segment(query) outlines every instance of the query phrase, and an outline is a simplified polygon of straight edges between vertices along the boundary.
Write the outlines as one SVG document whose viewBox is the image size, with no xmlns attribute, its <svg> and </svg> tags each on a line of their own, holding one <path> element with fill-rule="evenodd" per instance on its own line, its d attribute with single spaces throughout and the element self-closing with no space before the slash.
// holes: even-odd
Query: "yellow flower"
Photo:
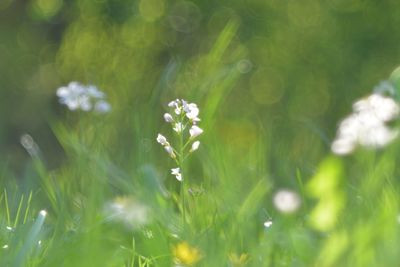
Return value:
<svg viewBox="0 0 400 267">
<path fill-rule="evenodd" d="M 199 261 L 201 257 L 201 253 L 200 252 L 197 248 L 193 247 L 192 247 L 186 242 L 184 241 L 177 244 L 177 245 L 173 247 L 173 251 L 174 259 L 177 264 L 182 264 L 186 266 L 191 266 L 198 262 Z"/>
<path fill-rule="evenodd" d="M 236 267 L 243 266 L 249 261 L 249 255 L 246 253 L 242 253 L 239 257 L 236 253 L 232 253 L 229 255 L 229 259 L 232 264 L 232 266 Z"/>
</svg>

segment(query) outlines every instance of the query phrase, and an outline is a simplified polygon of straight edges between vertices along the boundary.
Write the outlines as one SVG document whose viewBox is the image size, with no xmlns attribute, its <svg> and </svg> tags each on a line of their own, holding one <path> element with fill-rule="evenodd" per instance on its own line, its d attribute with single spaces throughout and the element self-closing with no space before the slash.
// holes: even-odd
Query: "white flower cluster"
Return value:
<svg viewBox="0 0 400 267">
<path fill-rule="evenodd" d="M 359 145 L 372 148 L 379 148 L 388 144 L 398 136 L 398 130 L 387 127 L 386 123 L 393 120 L 398 117 L 400 111 L 400 107 L 392 98 L 384 96 L 379 93 L 374 93 L 366 98 L 359 100 L 353 104 L 353 112 L 340 123 L 336 138 L 333 142 L 331 148 L 334 153 L 340 155 L 350 154 Z"/>
<path fill-rule="evenodd" d="M 95 86 L 91 85 L 85 86 L 77 82 L 70 82 L 67 86 L 61 87 L 57 89 L 57 94 L 60 103 L 65 105 L 72 111 L 78 110 L 89 111 L 93 110 L 99 113 L 106 113 L 111 110 L 111 106 L 105 99 L 105 94 L 101 91 Z"/>
<path fill-rule="evenodd" d="M 199 109 L 195 103 L 189 103 L 182 99 L 177 99 L 168 103 L 168 107 L 171 108 L 173 112 L 169 113 L 165 113 L 163 116 L 165 121 L 172 124 L 172 128 L 183 140 L 183 137 L 188 135 L 188 139 L 186 143 L 181 147 L 182 151 L 178 151 L 172 147 L 170 143 L 169 143 L 164 135 L 158 134 L 157 138 L 157 142 L 161 144 L 172 159 L 177 159 L 177 155 L 182 158 L 184 157 L 179 153 L 184 153 L 183 149 L 184 150 L 188 144 L 192 143 L 188 153 L 191 153 L 198 149 L 200 145 L 200 141 L 195 141 L 196 138 L 204 132 L 197 124 L 200 120 L 199 116 Z M 171 168 L 171 174 L 175 176 L 178 181 L 182 181 L 183 179 L 180 168 Z"/>
</svg>

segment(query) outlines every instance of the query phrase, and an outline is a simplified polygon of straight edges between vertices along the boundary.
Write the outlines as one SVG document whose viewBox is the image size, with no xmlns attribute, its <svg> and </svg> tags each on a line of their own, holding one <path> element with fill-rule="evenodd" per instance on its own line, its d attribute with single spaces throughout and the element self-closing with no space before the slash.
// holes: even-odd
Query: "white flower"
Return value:
<svg viewBox="0 0 400 267">
<path fill-rule="evenodd" d="M 400 109 L 398 105 L 392 98 L 383 96 L 379 94 L 373 94 L 368 97 L 364 99 L 358 101 L 353 104 L 353 109 L 355 112 L 366 113 L 370 115 L 368 116 L 373 116 L 377 119 L 384 122 L 392 120 L 398 116 Z"/>
<path fill-rule="evenodd" d="M 158 134 L 157 138 L 157 142 L 164 146 L 168 145 L 169 144 L 165 136 L 164 136 L 160 134 Z"/>
<path fill-rule="evenodd" d="M 301 204 L 301 200 L 299 196 L 296 192 L 289 190 L 284 189 L 279 191 L 275 194 L 273 198 L 273 202 L 276 208 L 283 213 L 291 213 L 295 212 L 299 208 Z"/>
<path fill-rule="evenodd" d="M 80 109 L 84 111 L 91 111 L 94 105 L 95 112 L 104 113 L 108 112 L 111 108 L 109 103 L 104 100 L 105 94 L 96 87 L 92 85 L 85 86 L 77 82 L 71 82 L 66 86 L 58 88 L 56 93 L 59 98 L 59 102 L 65 105 L 72 111 Z"/>
<path fill-rule="evenodd" d="M 266 220 L 268 221 L 264 222 L 264 227 L 268 228 L 272 226 L 273 222 L 270 220 Z"/>
<path fill-rule="evenodd" d="M 336 137 L 332 144 L 331 149 L 335 154 L 344 155 L 351 153 L 359 145 L 372 148 L 378 148 L 383 147 L 393 141 L 399 134 L 397 130 L 389 128 L 385 123 L 394 119 L 400 114 L 400 106 L 392 99 L 376 93 L 375 93 L 366 98 L 356 101 L 353 105 L 353 113 L 347 117 L 340 123 Z"/>
<path fill-rule="evenodd" d="M 187 118 L 191 120 L 197 121 L 201 120 L 197 117 L 199 113 L 199 110 L 196 104 L 194 103 L 189 103 L 189 104 L 184 100 L 182 100 L 182 106 L 183 110 L 185 113 Z"/>
<path fill-rule="evenodd" d="M 192 145 L 190 151 L 191 152 L 195 151 L 199 148 L 200 142 L 201 141 L 195 141 Z"/>
<path fill-rule="evenodd" d="M 164 148 L 166 151 L 171 157 L 172 158 L 176 158 L 176 156 L 174 152 L 172 147 L 168 144 L 164 146 Z"/>
<path fill-rule="evenodd" d="M 201 120 L 198 117 L 199 113 L 199 109 L 198 109 L 196 104 L 192 103 L 188 104 L 188 110 L 184 112 L 186 112 L 186 117 L 192 120 L 196 120 L 195 121 Z"/>
<path fill-rule="evenodd" d="M 181 100 L 178 99 L 174 100 L 168 103 L 168 107 L 175 108 L 177 108 L 179 106 L 180 102 L 180 101 Z"/>
<path fill-rule="evenodd" d="M 340 138 L 342 139 L 337 139 L 332 143 L 331 148 L 334 153 L 340 155 L 345 155 L 350 153 L 355 150 L 356 144 L 355 140 L 354 140 L 350 138 Z"/>
<path fill-rule="evenodd" d="M 190 128 L 189 132 L 190 134 L 190 138 L 195 138 L 204 132 L 203 131 L 203 130 L 197 126 L 195 125 L 194 125 Z"/>
<path fill-rule="evenodd" d="M 181 101 L 179 99 L 175 99 L 177 100 L 171 101 L 168 105 L 168 106 L 175 109 L 174 111 L 177 115 L 181 114 L 182 109 L 181 105 Z"/>
<path fill-rule="evenodd" d="M 173 122 L 174 121 L 172 115 L 168 113 L 165 113 L 164 116 L 164 120 L 167 122 Z"/>
<path fill-rule="evenodd" d="M 61 87 L 57 89 L 57 95 L 59 98 L 59 103 L 67 105 L 70 110 L 75 110 L 79 108 L 80 106 L 80 99 L 85 90 L 83 86 L 76 82 L 71 82 L 65 87 Z"/>
<path fill-rule="evenodd" d="M 175 123 L 173 129 L 175 132 L 180 133 L 182 132 L 183 128 L 183 127 L 182 123 L 178 122 L 179 123 Z"/>
<path fill-rule="evenodd" d="M 181 172 L 180 174 L 180 169 L 179 167 L 177 168 L 172 168 L 171 170 L 171 174 L 175 176 L 178 181 L 182 181 L 183 179 Z"/>
</svg>

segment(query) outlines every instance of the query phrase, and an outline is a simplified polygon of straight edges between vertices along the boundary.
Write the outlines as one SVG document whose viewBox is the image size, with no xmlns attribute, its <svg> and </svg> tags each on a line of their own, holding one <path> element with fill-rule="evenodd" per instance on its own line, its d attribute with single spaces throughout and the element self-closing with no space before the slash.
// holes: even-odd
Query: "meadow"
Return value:
<svg viewBox="0 0 400 267">
<path fill-rule="evenodd" d="M 303 267 L 397 267 L 400 260 L 400 170 L 397 164 L 400 159 L 399 123 L 400 107 L 400 2 L 365 0 L 304 0 L 300 1 L 254 0 L 187 1 L 179 0 L 2 0 L 0 7 L 0 267 L 108 267 L 193 266 L 216 267 L 230 266 Z"/>
</svg>

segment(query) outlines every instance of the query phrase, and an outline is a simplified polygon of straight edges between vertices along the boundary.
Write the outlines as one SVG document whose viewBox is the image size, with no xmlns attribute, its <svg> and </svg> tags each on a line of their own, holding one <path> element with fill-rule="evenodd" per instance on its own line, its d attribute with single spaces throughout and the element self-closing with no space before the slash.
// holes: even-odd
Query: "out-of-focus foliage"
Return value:
<svg viewBox="0 0 400 267">
<path fill-rule="evenodd" d="M 249 146 L 245 139 L 256 139 L 261 127 L 271 131 L 274 145 L 270 150 L 271 161 L 279 160 L 285 154 L 287 160 L 275 170 L 279 175 L 289 176 L 285 170 L 288 165 L 304 166 L 316 161 L 327 147 L 327 142 L 334 134 L 333 128 L 342 114 L 348 112 L 351 101 L 367 93 L 398 64 L 399 48 L 396 38 L 399 21 L 397 1 L 255 1 L 175 1 L 155 0 L 147 1 L 117 0 L 88 1 L 34 0 L 24 2 L 8 0 L 1 3 L 0 46 L 2 83 L 1 94 L 1 144 L 6 158 L 15 161 L 25 160 L 16 146 L 18 136 L 24 132 L 33 133 L 53 161 L 60 152 L 48 126 L 48 118 L 57 119 L 64 113 L 55 104 L 54 92 L 56 88 L 73 80 L 95 84 L 110 94 L 115 103 L 114 122 L 124 124 L 118 132 L 121 138 L 109 138 L 119 141 L 116 148 L 130 142 L 133 124 L 126 121 L 126 114 L 148 112 L 148 105 L 158 109 L 162 102 L 176 96 L 183 96 L 205 102 L 216 96 L 223 101 L 211 100 L 219 109 L 210 114 L 216 121 L 216 132 L 221 136 L 235 136 L 227 139 L 241 152 Z M 215 86 L 225 88 L 214 93 Z"/>
<path fill-rule="evenodd" d="M 247 263 L 259 266 L 396 266 L 400 244 L 397 218 L 399 198 L 398 140 L 383 151 L 358 150 L 353 156 L 340 159 L 330 155 L 330 142 L 334 138 L 338 121 L 350 112 L 352 101 L 370 93 L 374 86 L 388 77 L 400 62 L 400 2 L 395 0 L 378 1 L 370 0 L 240 0 L 201 1 L 197 0 L 0 0 L 0 247 L 7 242 L 13 253 L 6 253 L 8 248 L 0 248 L 0 264 L 25 264 L 14 260 L 18 253 L 31 260 L 31 266 L 62 266 L 171 266 L 173 253 L 187 256 L 193 254 L 202 266 L 234 266 Z M 177 181 L 169 174 L 171 163 L 154 140 L 158 132 L 169 132 L 162 119 L 167 103 L 174 98 L 185 98 L 198 104 L 204 134 L 200 137 L 202 145 L 188 164 L 194 198 L 190 229 L 181 230 L 173 199 L 178 189 Z M 71 111 L 57 102 L 56 90 L 72 81 L 95 85 L 106 94 L 112 108 L 108 114 L 100 114 Z M 111 223 L 101 209 L 118 196 L 125 196 L 129 203 L 145 203 L 152 212 L 153 221 L 148 228 L 134 231 Z M 304 204 L 298 214 L 282 215 L 272 206 L 271 195 L 282 186 L 298 191 Z M 44 250 L 30 248 L 25 250 L 20 241 L 26 238 L 36 243 L 42 237 Z M 35 149 L 27 153 L 20 143 L 20 136 L 29 137 Z M 49 210 L 45 223 L 38 228 L 38 212 L 42 209 Z M 274 219 L 271 228 L 263 228 L 263 221 Z M 391 78 L 400 89 L 397 70 Z M 17 229 L 11 233 L 3 227 L 11 224 Z"/>
</svg>

